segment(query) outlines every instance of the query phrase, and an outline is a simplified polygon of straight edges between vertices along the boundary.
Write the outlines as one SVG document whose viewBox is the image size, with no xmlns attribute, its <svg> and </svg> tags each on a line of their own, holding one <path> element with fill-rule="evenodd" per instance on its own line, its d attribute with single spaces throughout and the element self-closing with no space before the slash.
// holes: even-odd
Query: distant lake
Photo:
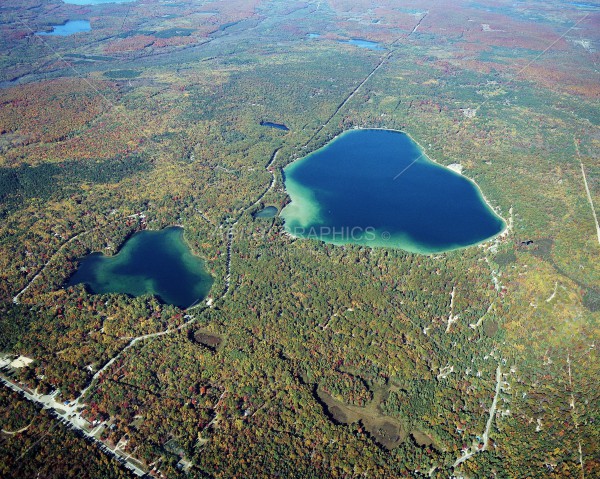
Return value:
<svg viewBox="0 0 600 479">
<path fill-rule="evenodd" d="M 127 3 L 137 1 L 135 0 L 63 0 L 63 2 L 67 4 L 82 5 L 96 5 L 114 3 Z"/>
<path fill-rule="evenodd" d="M 37 35 L 44 36 L 68 36 L 77 33 L 82 32 L 86 32 L 91 31 L 91 26 L 89 20 L 68 20 L 67 22 L 61 25 L 52 25 L 52 31 L 48 32 L 42 31 L 36 33 Z"/>
<path fill-rule="evenodd" d="M 260 124 L 262 126 L 278 129 L 286 131 L 289 131 L 289 129 L 286 125 L 278 123 L 276 123 L 268 121 L 261 121 Z"/>
<path fill-rule="evenodd" d="M 503 231 L 505 223 L 485 202 L 479 189 L 473 182 L 459 174 L 429 160 L 407 134 L 398 131 L 368 129 L 348 131 L 313 153 L 287 166 L 284 170 L 286 189 L 292 201 L 279 214 L 285 219 L 285 230 L 295 236 L 316 239 L 336 244 L 353 244 L 394 247 L 413 252 L 430 253 L 446 251 L 479 243 L 493 237 Z"/>
<path fill-rule="evenodd" d="M 580 3 L 567 1 L 563 3 L 565 3 L 569 6 L 573 6 L 579 8 L 594 10 L 599 9 L 600 5 L 588 3 L 584 3 L 578 2 Z"/>
<path fill-rule="evenodd" d="M 351 39 L 349 40 L 341 41 L 341 43 L 353 45 L 358 47 L 363 48 L 374 50 L 382 50 L 386 49 L 379 44 L 380 43 L 365 40 L 361 39 Z"/>
<path fill-rule="evenodd" d="M 276 216 L 278 212 L 278 208 L 274 206 L 267 206 L 261 210 L 257 211 L 254 215 L 255 218 L 272 218 Z"/>
<path fill-rule="evenodd" d="M 203 260 L 193 255 L 183 239 L 183 230 L 174 226 L 158 231 L 145 231 L 137 233 L 127 240 L 118 254 L 109 258 L 100 253 L 94 253 L 82 259 L 80 267 L 69 280 L 67 286 L 85 283 L 93 293 L 121 293 L 137 296 L 152 294 L 159 296 L 162 301 L 184 308 L 188 307 L 198 300 L 205 299 L 214 281 L 205 269 Z"/>
</svg>

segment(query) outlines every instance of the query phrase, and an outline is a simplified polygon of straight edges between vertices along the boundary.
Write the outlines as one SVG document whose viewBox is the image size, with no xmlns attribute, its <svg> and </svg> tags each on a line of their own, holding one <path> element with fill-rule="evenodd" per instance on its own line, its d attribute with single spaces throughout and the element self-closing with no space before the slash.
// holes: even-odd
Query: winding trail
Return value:
<svg viewBox="0 0 600 479">
<path fill-rule="evenodd" d="M 450 294 L 451 295 L 450 310 L 447 323 L 446 333 L 449 333 L 451 327 L 453 323 L 454 323 L 458 320 L 460 315 L 456 315 L 456 317 L 453 313 L 454 309 L 455 289 L 454 285 Z"/>
<path fill-rule="evenodd" d="M 579 148 L 577 140 L 574 140 L 575 147 L 577 156 L 580 164 L 581 171 L 586 192 L 587 196 L 592 212 L 596 228 L 597 238 L 598 238 L 598 242 L 600 245 L 600 225 L 598 219 L 589 187 L 583 163 L 580 155 Z"/>
<path fill-rule="evenodd" d="M 210 220 L 203 211 L 197 209 L 195 210 L 205 222 L 211 226 L 216 227 L 218 226 Z"/>
<path fill-rule="evenodd" d="M 583 164 L 580 159 L 580 165 L 588 200 L 589 201 L 596 227 L 596 231 L 598 239 L 598 243 L 600 244 L 600 226 L 593 202 L 590 190 L 588 184 Z"/>
<path fill-rule="evenodd" d="M 555 284 L 554 289 L 552 293 L 546 300 L 547 303 L 553 300 L 556 295 L 558 286 L 558 282 L 556 280 Z"/>
<path fill-rule="evenodd" d="M 187 321 L 176 327 L 153 333 L 143 335 L 132 338 L 130 342 L 117 354 L 92 376 L 88 385 L 81 391 L 79 395 L 73 402 L 83 406 L 82 400 L 86 393 L 92 386 L 97 378 L 105 371 L 118 359 L 123 355 L 123 353 L 139 342 L 169 334 L 176 332 L 188 327 L 190 325 L 196 320 L 196 316 L 191 316 Z"/>
<path fill-rule="evenodd" d="M 568 375 L 569 383 L 569 387 L 571 395 L 570 405 L 571 413 L 574 423 L 575 429 L 578 434 L 579 423 L 577 419 L 575 397 L 573 387 L 570 354 L 567 354 Z M 581 443 L 581 439 L 578 437 L 578 447 L 579 459 L 581 470 L 581 478 L 585 479 L 585 468 Z"/>
<path fill-rule="evenodd" d="M 501 380 L 502 374 L 500 365 L 498 365 L 496 372 L 496 384 L 495 395 L 490 409 L 490 413 L 486 424 L 486 428 L 483 437 L 484 446 L 483 446 L 482 450 L 486 450 L 488 446 L 489 442 L 489 435 L 495 413 L 497 408 L 497 404 L 500 392 L 501 386 Z"/>
<path fill-rule="evenodd" d="M 494 398 L 490 408 L 490 412 L 482 438 L 483 445 L 480 450 L 477 445 L 473 445 L 470 451 L 456 460 L 452 466 L 454 468 L 458 467 L 462 463 L 466 461 L 477 453 L 487 450 L 489 443 L 489 435 L 495 414 L 501 387 L 501 382 L 502 374 L 500 365 L 498 365 L 496 371 L 496 385 Z"/>
<path fill-rule="evenodd" d="M 481 326 L 485 317 L 488 315 L 495 305 L 495 299 L 490 305 L 484 314 L 480 317 L 476 323 L 473 323 L 469 324 L 469 328 L 476 329 Z"/>
<path fill-rule="evenodd" d="M 269 161 L 265 166 L 266 171 L 271 175 L 271 180 L 268 186 L 263 193 L 259 195 L 257 199 L 240 213 L 236 220 L 234 224 L 237 224 L 243 213 L 258 205 L 267 194 L 269 192 L 275 187 L 276 183 L 276 176 L 271 168 L 277 157 L 281 148 L 281 146 L 274 151 Z"/>
<path fill-rule="evenodd" d="M 429 12 L 425 12 L 418 22 L 412 30 L 408 35 L 407 38 L 411 37 L 417 30 L 423 21 L 427 16 Z M 394 43 L 396 43 L 395 41 Z"/>
<path fill-rule="evenodd" d="M 23 432 L 29 429 L 29 428 L 32 424 L 31 422 L 30 424 L 18 430 L 14 431 L 10 431 L 3 429 L 1 429 L 1 432 L 8 435 L 15 435 Z"/>
</svg>

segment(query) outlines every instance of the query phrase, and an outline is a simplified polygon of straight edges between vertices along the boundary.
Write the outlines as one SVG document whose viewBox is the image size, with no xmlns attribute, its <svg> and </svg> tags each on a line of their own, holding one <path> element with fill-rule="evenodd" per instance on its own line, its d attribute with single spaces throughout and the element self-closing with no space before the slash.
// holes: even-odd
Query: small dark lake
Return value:
<svg viewBox="0 0 600 479">
<path fill-rule="evenodd" d="M 261 121 L 260 124 L 262 126 L 278 129 L 285 131 L 289 131 L 289 129 L 286 125 L 267 121 Z"/>
<path fill-rule="evenodd" d="M 286 189 L 292 200 L 282 211 L 286 231 L 294 236 L 316 239 L 336 244 L 352 244 L 393 247 L 421 253 L 441 252 L 477 244 L 495 236 L 504 230 L 506 224 L 487 204 L 476 184 L 463 176 L 428 159 L 414 141 L 405 133 L 388 130 L 365 129 L 348 131 L 313 153 L 289 165 L 284 169 Z"/>
<path fill-rule="evenodd" d="M 204 262 L 199 258 L 193 255 L 183 239 L 183 230 L 175 226 L 158 231 L 145 231 L 137 233 L 127 240 L 116 256 L 108 257 L 100 253 L 94 253 L 82 259 L 79 268 L 68 281 L 67 286 L 85 283 L 94 294 L 108 293 L 121 293 L 137 296 L 153 294 L 159 297 L 163 302 L 185 308 L 206 297 L 214 281 L 205 269 Z"/>
<path fill-rule="evenodd" d="M 272 218 L 276 216 L 278 212 L 278 208 L 274 206 L 267 206 L 261 210 L 257 211 L 253 216 L 256 218 Z"/>
</svg>

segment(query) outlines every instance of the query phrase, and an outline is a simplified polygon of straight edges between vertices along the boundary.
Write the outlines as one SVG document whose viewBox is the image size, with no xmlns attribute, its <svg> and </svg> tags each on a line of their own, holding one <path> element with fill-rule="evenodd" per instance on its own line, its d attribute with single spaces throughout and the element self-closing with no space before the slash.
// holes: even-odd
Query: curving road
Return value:
<svg viewBox="0 0 600 479">
<path fill-rule="evenodd" d="M 496 384 L 495 393 L 492 404 L 490 408 L 490 413 L 487 421 L 485 430 L 482 437 L 483 447 L 480 449 L 474 444 L 469 452 L 457 459 L 451 467 L 455 468 L 479 452 L 483 452 L 488 448 L 489 442 L 489 435 L 495 414 L 501 387 L 501 380 L 502 374 L 500 365 L 498 365 L 496 372 Z"/>
</svg>

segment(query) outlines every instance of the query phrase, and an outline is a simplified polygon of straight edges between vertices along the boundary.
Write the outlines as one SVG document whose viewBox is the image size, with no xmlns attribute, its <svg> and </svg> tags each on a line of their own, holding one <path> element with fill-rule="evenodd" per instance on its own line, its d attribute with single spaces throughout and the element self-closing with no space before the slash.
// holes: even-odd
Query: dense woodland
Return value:
<svg viewBox="0 0 600 479">
<path fill-rule="evenodd" d="M 3 388 L 0 392 L 0 400 L 2 415 L 2 432 L 0 432 L 0 441 L 3 453 L 0 469 L 2 477 L 11 478 L 34 477 L 93 478 L 122 479 L 131 477 L 116 460 L 109 458 L 98 449 L 97 445 L 91 444 L 75 432 L 57 421 L 48 411 L 39 409 L 12 391 Z"/>
<path fill-rule="evenodd" d="M 577 43 L 581 37 L 597 39 L 598 14 L 565 9 L 553 1 L 535 6 L 535 21 L 523 6 L 502 2 L 492 11 L 468 5 L 381 1 L 376 9 L 367 2 L 228 2 L 169 5 L 151 1 L 153 17 L 136 3 L 85 7 L 44 0 L 24 9 L 16 0 L 1 9 L 5 31 L 0 43 L 13 54 L 0 57 L 0 358 L 23 355 L 35 361 L 23 368 L 3 367 L 1 376 L 43 394 L 58 391 L 61 402 L 82 398 L 84 419 L 106 423 L 96 437 L 113 449 L 118 443 L 146 471 L 167 477 L 449 477 L 600 477 L 599 426 L 600 248 L 582 174 L 584 170 L 593 204 L 600 209 L 598 84 L 589 80 L 598 54 Z M 477 246 L 428 257 L 391 249 L 333 245 L 287 236 L 281 218 L 259 219 L 252 214 L 267 204 L 282 208 L 288 202 L 281 168 L 353 127 L 393 128 L 409 132 L 430 158 L 445 165 L 459 162 L 510 227 L 502 236 Z M 150 296 L 93 295 L 83 286 L 64 288 L 82 257 L 96 250 L 112 256 L 135 231 L 183 225 L 185 241 L 214 277 L 210 305 L 184 311 Z M 127 477 L 131 474 L 49 413 L 3 386 L 0 390 L 0 476 L 8 477 Z M 24 27 L 43 28 L 69 18 L 91 18 L 92 33 L 62 39 L 34 36 Z M 338 42 L 352 37 L 381 42 L 385 50 L 367 50 Z M 557 37 L 580 19 L 578 36 Z M 263 120 L 286 124 L 290 131 L 262 127 Z M 457 465 L 464 451 L 480 450 Z M 309 40 L 307 33 L 337 31 Z M 488 442 L 483 438 L 493 405 Z"/>
</svg>

